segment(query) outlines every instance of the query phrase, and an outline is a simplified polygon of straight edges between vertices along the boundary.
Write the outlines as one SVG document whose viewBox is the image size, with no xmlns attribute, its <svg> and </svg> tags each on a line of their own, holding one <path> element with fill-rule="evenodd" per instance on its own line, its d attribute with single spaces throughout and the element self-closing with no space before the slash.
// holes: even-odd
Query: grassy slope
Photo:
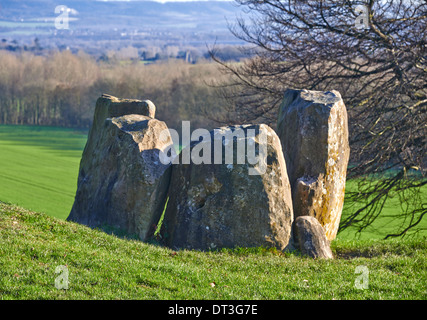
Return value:
<svg viewBox="0 0 427 320">
<path fill-rule="evenodd" d="M 7 299 L 426 299 L 427 260 L 426 239 L 382 241 L 338 241 L 332 243 L 333 252 L 339 259 L 318 261 L 292 254 L 282 254 L 261 249 L 245 249 L 225 250 L 221 252 L 174 251 L 151 244 L 118 238 L 99 231 L 10 205 L 0 203 L 0 299 Z M 69 290 L 55 289 L 55 268 L 60 265 L 66 265 L 69 271 Z M 354 284 L 359 275 L 355 273 L 356 266 L 367 265 L 369 272 L 369 287 L 364 290 L 355 288 Z"/>
</svg>

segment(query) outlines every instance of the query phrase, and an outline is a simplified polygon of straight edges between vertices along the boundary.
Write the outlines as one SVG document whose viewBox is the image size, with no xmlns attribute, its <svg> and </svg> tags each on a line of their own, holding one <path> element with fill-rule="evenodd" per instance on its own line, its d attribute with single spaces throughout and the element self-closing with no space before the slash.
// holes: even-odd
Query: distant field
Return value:
<svg viewBox="0 0 427 320">
<path fill-rule="evenodd" d="M 20 21 L 12 21 L 0 20 L 0 27 L 11 28 L 19 28 L 32 29 L 44 27 L 48 27 L 46 26 L 52 27 L 52 20 L 49 25 L 45 22 L 38 22 L 30 21 L 32 22 L 24 21 L 26 22 Z"/>
<path fill-rule="evenodd" d="M 63 219 L 67 218 L 73 203 L 76 189 L 80 158 L 87 139 L 87 132 L 73 129 L 46 127 L 18 126 L 0 125 L 0 201 L 12 203 L 37 212 L 43 212 L 51 216 Z M 384 218 L 380 219 L 363 233 L 358 235 L 361 239 L 381 239 L 388 233 L 393 231 L 400 222 L 392 217 L 401 211 L 398 199 L 394 199 L 385 207 Z M 338 239 L 351 239 L 355 238 L 354 228 L 338 234 Z M 423 235 L 427 235 L 427 219 L 423 219 L 424 230 Z M 347 185 L 347 189 L 354 188 L 355 184 L 350 181 Z M 425 192 L 427 199 L 427 186 Z M 345 209 L 343 215 L 347 214 Z"/>
<path fill-rule="evenodd" d="M 62 219 L 67 217 L 73 203 L 77 184 L 77 178 L 80 158 L 87 138 L 87 133 L 83 131 L 78 131 L 71 129 L 44 127 L 16 126 L 0 125 L 0 200 L 17 204 L 23 207 L 40 212 Z"/>
<path fill-rule="evenodd" d="M 11 21 L 0 20 L 0 34 L 9 36 L 14 35 L 19 36 L 38 35 L 36 36 L 52 34 L 51 30 L 54 26 L 53 21 L 48 22 L 26 21 L 25 22 Z"/>
</svg>

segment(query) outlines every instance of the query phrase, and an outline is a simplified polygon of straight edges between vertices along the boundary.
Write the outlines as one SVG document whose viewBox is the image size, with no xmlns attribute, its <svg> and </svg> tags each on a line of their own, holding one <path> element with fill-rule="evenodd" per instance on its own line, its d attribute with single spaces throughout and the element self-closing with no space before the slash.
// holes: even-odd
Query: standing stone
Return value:
<svg viewBox="0 0 427 320">
<path fill-rule="evenodd" d="M 286 170 L 286 166 L 279 139 L 274 131 L 266 125 L 245 125 L 219 128 L 207 133 L 200 142 L 194 143 L 181 151 L 179 164 L 174 164 L 169 192 L 169 200 L 163 224 L 165 241 L 167 245 L 173 248 L 181 248 L 206 250 L 218 248 L 249 247 L 275 247 L 281 250 L 290 249 L 290 242 L 293 217 L 290 186 Z M 191 163 L 183 164 L 185 155 L 191 154 L 192 158 Z M 201 150 L 205 161 L 201 163 L 194 157 L 200 155 Z M 258 157 L 256 162 L 252 156 Z M 259 153 L 252 153 L 253 149 Z"/>
<path fill-rule="evenodd" d="M 283 101 L 279 111 L 277 131 L 281 141 L 292 190 L 293 206 L 295 217 L 306 215 L 316 217 L 325 230 L 326 236 L 329 240 L 333 240 L 336 236 L 341 216 L 344 200 L 347 164 L 349 159 L 349 151 L 347 113 L 343 100 L 337 91 L 326 92 L 288 89 L 285 93 Z"/>
<path fill-rule="evenodd" d="M 314 258 L 319 258 L 332 259 L 333 255 L 330 247 L 329 242 L 325 235 L 324 229 L 319 222 L 315 217 L 307 216 L 300 216 L 295 219 L 295 236 L 299 244 L 300 250 L 302 254 Z"/>
<path fill-rule="evenodd" d="M 93 125 L 89 134 L 88 141 L 81 159 L 76 196 L 75 201 L 68 219 L 92 227 L 112 227 L 136 235 L 142 240 L 147 240 L 153 232 L 163 210 L 170 179 L 171 169 L 170 165 L 165 165 L 159 162 L 159 152 L 168 147 L 172 142 L 167 126 L 164 122 L 152 118 L 154 108 L 146 107 L 146 103 L 134 100 L 121 100 L 108 96 L 103 96 L 98 100 Z M 137 111 L 145 115 L 135 114 Z"/>
</svg>

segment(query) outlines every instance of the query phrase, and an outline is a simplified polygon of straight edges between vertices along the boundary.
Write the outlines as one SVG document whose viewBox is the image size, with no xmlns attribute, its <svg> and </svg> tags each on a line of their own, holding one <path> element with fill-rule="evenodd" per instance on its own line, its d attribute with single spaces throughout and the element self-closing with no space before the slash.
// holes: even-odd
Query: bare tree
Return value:
<svg viewBox="0 0 427 320">
<path fill-rule="evenodd" d="M 320 90 L 340 90 L 349 111 L 351 154 L 348 177 L 358 183 L 358 187 L 348 191 L 347 204 L 354 204 L 351 213 L 343 218 L 340 231 L 355 225 L 360 232 L 379 217 L 386 203 L 393 197 L 399 197 L 402 214 L 392 218 L 400 218 L 401 224 L 389 237 L 405 235 L 419 227 L 427 211 L 426 191 L 427 83 L 427 0 L 371 0 L 367 1 L 331 0 L 301 1 L 293 0 L 235 0 L 245 7 L 251 20 L 239 19 L 231 29 L 236 36 L 250 44 L 257 50 L 255 57 L 241 64 L 227 64 L 215 57 L 215 51 L 211 52 L 212 56 L 234 80 L 223 87 L 225 94 L 232 102 L 227 118 L 220 118 L 224 122 L 265 122 L 274 126 L 277 120 L 277 107 L 286 88 Z"/>
</svg>

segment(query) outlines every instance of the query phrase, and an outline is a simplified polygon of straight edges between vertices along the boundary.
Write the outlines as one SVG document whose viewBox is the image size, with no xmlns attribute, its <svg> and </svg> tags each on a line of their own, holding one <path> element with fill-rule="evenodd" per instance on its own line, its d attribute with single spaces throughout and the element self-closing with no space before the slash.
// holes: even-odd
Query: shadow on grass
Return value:
<svg viewBox="0 0 427 320">
<path fill-rule="evenodd" d="M 346 260 L 358 258 L 370 258 L 392 256 L 390 255 L 399 256 L 406 256 L 410 257 L 415 255 L 419 251 L 426 250 L 427 244 L 427 237 L 423 236 L 424 237 L 412 237 L 409 242 L 398 238 L 394 239 L 386 240 L 370 239 L 372 240 L 339 240 L 331 242 L 331 248 L 335 258 L 340 259 L 346 259 Z"/>
</svg>

